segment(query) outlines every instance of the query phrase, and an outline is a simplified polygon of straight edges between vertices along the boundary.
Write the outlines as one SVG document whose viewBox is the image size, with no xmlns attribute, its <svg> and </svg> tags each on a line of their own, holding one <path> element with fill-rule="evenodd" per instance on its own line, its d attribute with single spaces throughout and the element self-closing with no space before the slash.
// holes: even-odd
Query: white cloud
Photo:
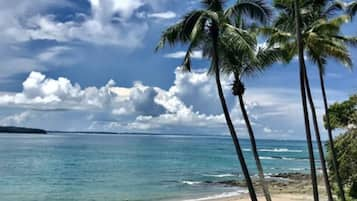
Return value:
<svg viewBox="0 0 357 201">
<path fill-rule="evenodd" d="M 265 133 L 272 133 L 274 131 L 270 128 L 264 127 L 264 129 L 263 129 Z"/>
<path fill-rule="evenodd" d="M 27 26 L 24 30 L 17 30 L 23 32 L 20 38 L 15 38 L 19 41 L 36 40 L 54 40 L 60 42 L 66 42 L 78 40 L 101 45 L 118 45 L 124 47 L 135 47 L 140 46 L 143 39 L 148 28 L 148 24 L 144 22 L 135 23 L 116 18 L 111 18 L 111 19 L 103 17 L 100 13 L 95 13 L 93 16 L 89 17 L 83 22 L 67 21 L 69 22 L 61 22 L 55 21 L 54 16 L 51 15 L 43 16 L 38 15 L 28 19 Z M 105 10 L 95 10 L 95 12 L 108 12 Z M 117 21 L 121 21 L 115 24 L 112 21 Z"/>
<path fill-rule="evenodd" d="M 33 40 L 54 40 L 60 42 L 82 41 L 102 45 L 117 45 L 122 47 L 133 48 L 140 46 L 149 28 L 149 23 L 145 20 L 131 20 L 142 6 L 148 6 L 152 8 L 154 12 L 148 15 L 149 18 L 171 18 L 176 14 L 170 11 L 159 13 L 155 13 L 156 9 L 163 5 L 161 0 L 119 0 L 88 0 L 91 7 L 91 14 L 77 13 L 72 14 L 77 17 L 67 21 L 58 21 L 56 14 L 48 12 L 48 7 L 75 7 L 74 3 L 69 1 L 65 0 L 60 3 L 50 3 L 42 0 L 30 3 L 25 0 L 16 0 L 16 4 L 11 2 L 3 4 L 0 9 L 0 15 L 1 41 L 11 42 L 15 41 L 22 42 Z"/>
<path fill-rule="evenodd" d="M 191 80 L 188 84 L 182 85 L 176 81 L 177 85 L 168 90 L 164 90 L 160 88 L 146 86 L 140 83 L 134 83 L 133 87 L 127 88 L 115 86 L 115 82 L 111 80 L 106 85 L 99 88 L 95 87 L 82 88 L 77 84 L 73 84 L 67 78 L 61 77 L 57 79 L 47 78 L 44 74 L 37 72 L 32 72 L 23 83 L 23 88 L 22 92 L 16 93 L 0 93 L 0 107 L 11 108 L 22 108 L 26 109 L 47 111 L 66 110 L 79 113 L 89 113 L 83 121 L 91 121 L 89 128 L 95 129 L 128 130 L 153 130 L 172 129 L 180 127 L 189 130 L 193 128 L 197 129 L 220 128 L 225 127 L 223 115 L 219 114 L 211 114 L 207 111 L 200 111 L 191 106 L 187 106 L 179 97 L 183 95 L 181 87 L 193 87 L 199 83 L 206 81 L 209 85 L 207 75 L 203 72 L 188 74 L 182 74 L 177 69 L 177 80 L 183 80 L 186 75 Z M 9 117 L 3 121 L 10 122 L 14 122 L 15 117 Z M 190 100 L 186 99 L 189 105 Z"/>
<path fill-rule="evenodd" d="M 221 114 L 222 112 L 220 101 L 217 95 L 217 90 L 215 82 L 215 79 L 207 74 L 206 70 L 197 70 L 192 73 L 182 73 L 181 69 L 177 68 L 175 72 L 176 77 L 173 86 L 168 90 L 170 94 L 177 97 L 181 100 L 187 105 L 191 107 L 196 111 L 199 111 L 206 114 Z M 230 94 L 230 81 L 226 79 L 222 79 L 222 85 L 226 94 Z M 231 97 L 227 101 L 228 105 L 232 106 L 234 101 Z"/>
<path fill-rule="evenodd" d="M 40 53 L 37 57 L 40 61 L 46 62 L 55 60 L 58 57 L 65 52 L 71 50 L 71 48 L 70 47 L 62 46 L 55 46 L 45 50 L 46 51 Z"/>
<path fill-rule="evenodd" d="M 30 118 L 31 114 L 29 111 L 25 111 L 20 113 L 4 117 L 5 118 L 0 119 L 0 125 L 7 126 L 21 126 Z"/>
<path fill-rule="evenodd" d="M 148 14 L 149 19 L 150 18 L 165 19 L 171 19 L 176 17 L 177 16 L 175 12 L 169 11 L 165 11 L 167 12 L 161 12 Z"/>
<path fill-rule="evenodd" d="M 36 127 L 44 127 L 51 130 L 62 129 L 70 129 L 124 131 L 147 131 L 176 133 L 180 132 L 224 134 L 228 132 L 217 95 L 214 79 L 210 78 L 205 71 L 199 70 L 189 73 L 182 73 L 178 68 L 175 73 L 176 77 L 172 86 L 167 90 L 157 87 L 146 86 L 139 82 L 134 83 L 132 87 L 124 87 L 118 86 L 111 80 L 105 86 L 83 88 L 78 84 L 72 83 L 69 79 L 62 77 L 55 79 L 49 78 L 38 72 L 32 72 L 23 83 L 23 90 L 18 93 L 12 93 L 4 92 L 0 93 L 0 106 L 4 111 L 16 109 L 16 111 L 0 115 L 0 124 L 26 125 Z M 293 133 L 295 138 L 302 138 L 304 133 L 300 130 L 303 125 L 300 100 L 298 90 L 294 90 L 271 88 L 248 88 L 245 95 L 246 107 L 257 137 L 281 138 L 288 138 Z M 239 136 L 248 136 L 241 116 L 240 108 L 235 97 L 231 96 L 229 82 L 222 78 L 226 98 Z M 24 110 L 32 113 L 19 113 Z M 64 128 L 57 125 L 69 125 Z M 44 126 L 43 122 L 48 122 Z"/>
<path fill-rule="evenodd" d="M 0 44 L 0 74 L 1 82 L 13 77 L 19 74 L 25 73 L 29 73 L 32 71 L 38 71 L 45 72 L 52 68 L 62 67 L 74 64 L 81 59 L 81 56 L 78 56 L 78 52 L 74 49 L 68 46 L 58 45 L 60 46 L 53 46 L 39 50 L 30 50 L 22 49 L 21 46 L 13 45 L 7 45 L 1 46 Z"/>
<path fill-rule="evenodd" d="M 75 109 L 99 107 L 103 107 L 111 94 L 110 87 L 114 85 L 114 81 L 109 81 L 108 84 L 100 88 L 90 87 L 82 90 L 78 84 L 73 84 L 66 78 L 61 77 L 56 80 L 48 78 L 44 75 L 38 72 L 32 72 L 23 83 L 23 91 L 20 93 L 7 93 L 0 96 L 0 105 L 11 105 L 29 108 L 46 109 L 56 109 L 60 108 Z"/>
<path fill-rule="evenodd" d="M 182 59 L 185 57 L 186 53 L 185 51 L 176 51 L 178 52 L 171 53 L 164 55 L 165 58 Z M 198 59 L 202 59 L 202 51 L 193 51 L 191 54 L 191 58 Z"/>
</svg>

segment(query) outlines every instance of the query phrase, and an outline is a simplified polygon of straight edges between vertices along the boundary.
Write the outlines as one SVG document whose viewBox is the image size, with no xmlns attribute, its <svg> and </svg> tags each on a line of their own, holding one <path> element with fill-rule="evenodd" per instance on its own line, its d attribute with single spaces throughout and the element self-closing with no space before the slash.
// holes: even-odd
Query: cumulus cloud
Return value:
<svg viewBox="0 0 357 201">
<path fill-rule="evenodd" d="M 175 72 L 176 78 L 173 85 L 169 90 L 169 93 L 180 98 L 184 102 L 191 107 L 196 111 L 200 111 L 206 114 L 221 114 L 222 112 L 219 99 L 217 95 L 217 90 L 214 77 L 208 75 L 206 70 L 198 70 L 194 73 L 182 73 L 178 67 Z M 226 94 L 230 94 L 230 79 L 222 79 L 222 85 Z M 227 101 L 229 106 L 232 106 L 234 101 L 231 97 Z"/>
<path fill-rule="evenodd" d="M 0 92 L 0 107 L 4 110 L 17 110 L 0 116 L 0 124 L 15 125 L 24 124 L 37 127 L 48 126 L 47 129 L 56 130 L 71 129 L 121 131 L 133 132 L 138 131 L 164 132 L 173 133 L 184 132 L 213 134 L 226 134 L 228 130 L 225 123 L 225 119 L 218 99 L 214 80 L 203 70 L 197 70 L 190 73 L 183 73 L 178 68 L 175 72 L 176 77 L 171 87 L 164 89 L 157 87 L 147 86 L 137 81 L 130 87 L 117 86 L 112 79 L 106 85 L 99 87 L 90 87 L 82 88 L 79 84 L 73 83 L 67 78 L 61 77 L 55 79 L 47 77 L 39 72 L 33 72 L 24 80 L 22 91 L 17 93 Z M 303 126 L 299 94 L 297 90 L 269 88 L 248 88 L 245 95 L 246 107 L 255 130 L 258 137 L 287 137 L 293 133 L 297 138 L 303 136 L 302 132 L 296 133 Z M 222 79 L 225 93 L 233 121 L 240 136 L 247 136 L 244 123 L 236 97 L 231 96 L 229 79 Z M 60 125 L 71 125 L 64 128 Z M 18 112 L 23 110 L 32 112 Z M 43 126 L 44 121 L 49 123 Z"/>
<path fill-rule="evenodd" d="M 39 72 L 32 72 L 23 83 L 23 90 L 18 93 L 4 93 L 0 94 L 0 107 L 23 108 L 29 110 L 54 112 L 59 111 L 62 115 L 66 111 L 74 111 L 89 113 L 84 121 L 91 121 L 90 128 L 103 128 L 119 130 L 159 130 L 172 128 L 170 129 L 174 130 L 179 127 L 190 130 L 189 128 L 199 128 L 203 129 L 224 127 L 224 119 L 222 114 L 211 114 L 209 110 L 201 110 L 193 106 L 195 102 L 191 101 L 185 97 L 188 89 L 197 87 L 197 92 L 202 88 L 203 91 L 212 83 L 204 72 L 195 72 L 191 74 L 183 74 L 177 69 L 176 74 L 177 77 L 174 86 L 167 90 L 156 87 L 145 86 L 137 81 L 132 87 L 128 88 L 116 86 L 115 82 L 111 79 L 105 86 L 99 87 L 91 87 L 83 88 L 78 84 L 73 84 L 69 79 L 62 77 L 56 79 L 48 78 L 43 74 Z M 2 122 L 13 122 L 20 117 L 17 115 L 3 120 Z M 182 83 L 183 79 L 189 81 L 184 86 Z M 204 97 L 208 100 L 212 97 Z M 180 98 L 184 98 L 185 102 Z M 208 109 L 210 105 L 206 105 Z"/>
<path fill-rule="evenodd" d="M 100 88 L 90 87 L 82 90 L 78 84 L 72 84 L 71 81 L 63 77 L 59 77 L 57 80 L 49 78 L 38 72 L 31 72 L 27 79 L 23 83 L 23 91 L 20 93 L 8 93 L 0 96 L 0 105 L 11 105 L 42 109 L 52 109 L 61 108 L 76 109 L 98 107 L 104 107 L 107 102 L 111 93 L 109 88 L 114 85 L 114 81 L 110 81 L 104 86 Z"/>
<path fill-rule="evenodd" d="M 88 46 L 100 48 L 106 48 L 102 46 L 111 46 L 111 48 L 130 50 L 143 46 L 143 40 L 146 36 L 152 22 L 165 20 L 173 18 L 176 14 L 172 11 L 165 11 L 168 2 L 163 0 L 96 0 L 74 1 L 66 0 L 56 1 L 38 0 L 34 1 L 22 0 L 0 1 L 0 4 L 0 54 L 0 72 L 1 82 L 7 82 L 11 85 L 13 81 L 12 77 L 33 71 L 48 71 L 50 67 L 67 67 L 81 61 L 82 57 L 82 52 L 88 52 L 83 47 Z"/>
<path fill-rule="evenodd" d="M 149 28 L 149 24 L 145 19 L 141 20 L 134 20 L 136 13 L 140 12 L 139 9 L 146 6 L 151 7 L 154 11 L 160 7 L 161 0 L 156 0 L 152 1 L 146 0 L 123 0 L 119 1 L 113 0 L 88 0 L 91 10 L 87 13 L 73 13 L 73 17 L 68 20 L 58 20 L 59 14 L 48 12 L 48 7 L 76 7 L 75 3 L 68 1 L 62 1 L 59 3 L 52 3 L 45 1 L 36 1 L 36 3 L 31 3 L 25 0 L 16 0 L 17 4 L 11 3 L 1 3 L 0 26 L 3 31 L 0 34 L 4 40 L 22 42 L 33 40 L 52 40 L 60 42 L 81 41 L 97 44 L 106 45 L 118 45 L 124 47 L 137 47 L 141 45 L 141 42 Z M 174 18 L 177 15 L 171 11 L 165 12 L 155 12 L 147 14 L 147 18 L 166 19 Z"/>
</svg>

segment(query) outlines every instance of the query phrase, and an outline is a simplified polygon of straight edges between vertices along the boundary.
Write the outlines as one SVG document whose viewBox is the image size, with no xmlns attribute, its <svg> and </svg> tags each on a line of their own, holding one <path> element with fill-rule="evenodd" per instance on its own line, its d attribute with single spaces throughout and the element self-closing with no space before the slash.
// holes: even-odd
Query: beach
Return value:
<svg viewBox="0 0 357 201">
<path fill-rule="evenodd" d="M 275 201 L 308 201 L 313 200 L 311 196 L 305 194 L 301 194 L 297 193 L 295 194 L 291 193 L 288 193 L 284 194 L 272 195 L 272 199 Z M 249 197 L 243 197 L 239 196 L 241 197 L 234 197 L 218 199 L 207 200 L 210 201 L 238 201 L 236 200 L 245 201 L 250 201 Z M 261 196 L 257 199 L 260 200 L 265 200 L 265 198 Z"/>
<path fill-rule="evenodd" d="M 310 179 L 308 174 L 294 173 L 282 173 L 269 177 L 269 187 L 273 201 L 313 201 L 312 193 L 312 189 L 310 183 Z M 198 201 L 250 201 L 249 195 L 246 193 L 239 195 L 233 196 L 229 196 L 218 198 L 207 198 L 195 199 Z M 319 191 L 321 200 L 326 200 L 327 198 L 325 192 L 321 175 L 317 178 L 319 179 Z M 264 196 L 263 196 L 261 191 L 258 190 L 258 200 L 265 200 Z M 260 187 L 255 179 L 254 184 L 255 182 L 256 189 L 260 189 Z M 237 184 L 231 184 L 234 185 L 242 185 L 242 182 L 237 182 Z"/>
</svg>

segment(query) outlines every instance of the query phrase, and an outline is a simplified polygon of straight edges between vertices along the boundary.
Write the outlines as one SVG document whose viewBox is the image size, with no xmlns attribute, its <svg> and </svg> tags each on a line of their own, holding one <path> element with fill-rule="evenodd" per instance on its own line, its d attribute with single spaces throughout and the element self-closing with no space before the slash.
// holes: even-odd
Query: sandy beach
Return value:
<svg viewBox="0 0 357 201">
<path fill-rule="evenodd" d="M 272 195 L 272 200 L 277 201 L 308 201 L 313 200 L 311 196 L 306 194 L 301 194 L 297 193 L 297 194 L 290 193 L 286 193 L 284 194 L 280 194 Z M 246 196 L 242 197 L 233 197 L 217 199 L 207 200 L 210 201 L 238 201 L 236 200 L 243 201 L 252 201 Z M 259 196 L 258 200 L 265 200 L 265 198 L 261 196 Z"/>
<path fill-rule="evenodd" d="M 268 178 L 271 193 L 272 197 L 272 200 L 277 201 L 308 201 L 313 200 L 312 193 L 312 188 L 311 188 L 309 175 L 305 174 L 297 173 L 291 173 L 287 174 L 281 174 L 272 176 Z M 249 194 L 242 194 L 244 195 L 234 196 L 222 198 L 204 199 L 206 201 L 250 201 Z M 321 200 L 326 200 L 327 198 L 325 194 L 325 190 L 323 184 L 322 178 L 319 175 L 319 191 Z M 255 184 L 258 195 L 258 200 L 265 200 L 264 196 L 263 196 L 257 181 L 255 181 Z M 232 181 L 227 183 L 227 184 L 239 186 L 244 186 L 243 182 L 234 182 Z"/>
</svg>

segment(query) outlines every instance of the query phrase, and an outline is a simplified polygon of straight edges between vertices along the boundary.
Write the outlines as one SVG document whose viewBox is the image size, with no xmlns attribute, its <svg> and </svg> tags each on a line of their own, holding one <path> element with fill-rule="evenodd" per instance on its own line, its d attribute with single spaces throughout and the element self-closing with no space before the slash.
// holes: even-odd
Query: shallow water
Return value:
<svg viewBox="0 0 357 201">
<path fill-rule="evenodd" d="M 67 134 L 33 135 L 22 135 L 6 134 L 0 136 L 0 189 L 1 201 L 121 201 L 187 200 L 212 196 L 223 196 L 240 193 L 245 189 L 234 188 L 221 185 L 213 184 L 215 182 L 235 179 L 241 177 L 239 164 L 234 153 L 233 143 L 229 137 L 187 136 L 162 135 L 158 136 L 142 135 L 89 135 Z M 306 148 L 306 143 L 302 141 L 288 141 L 258 140 L 258 145 L 262 161 L 266 174 L 282 172 L 307 172 L 308 164 Z M 256 174 L 248 140 L 242 140 L 242 146 L 252 175 Z"/>
</svg>

